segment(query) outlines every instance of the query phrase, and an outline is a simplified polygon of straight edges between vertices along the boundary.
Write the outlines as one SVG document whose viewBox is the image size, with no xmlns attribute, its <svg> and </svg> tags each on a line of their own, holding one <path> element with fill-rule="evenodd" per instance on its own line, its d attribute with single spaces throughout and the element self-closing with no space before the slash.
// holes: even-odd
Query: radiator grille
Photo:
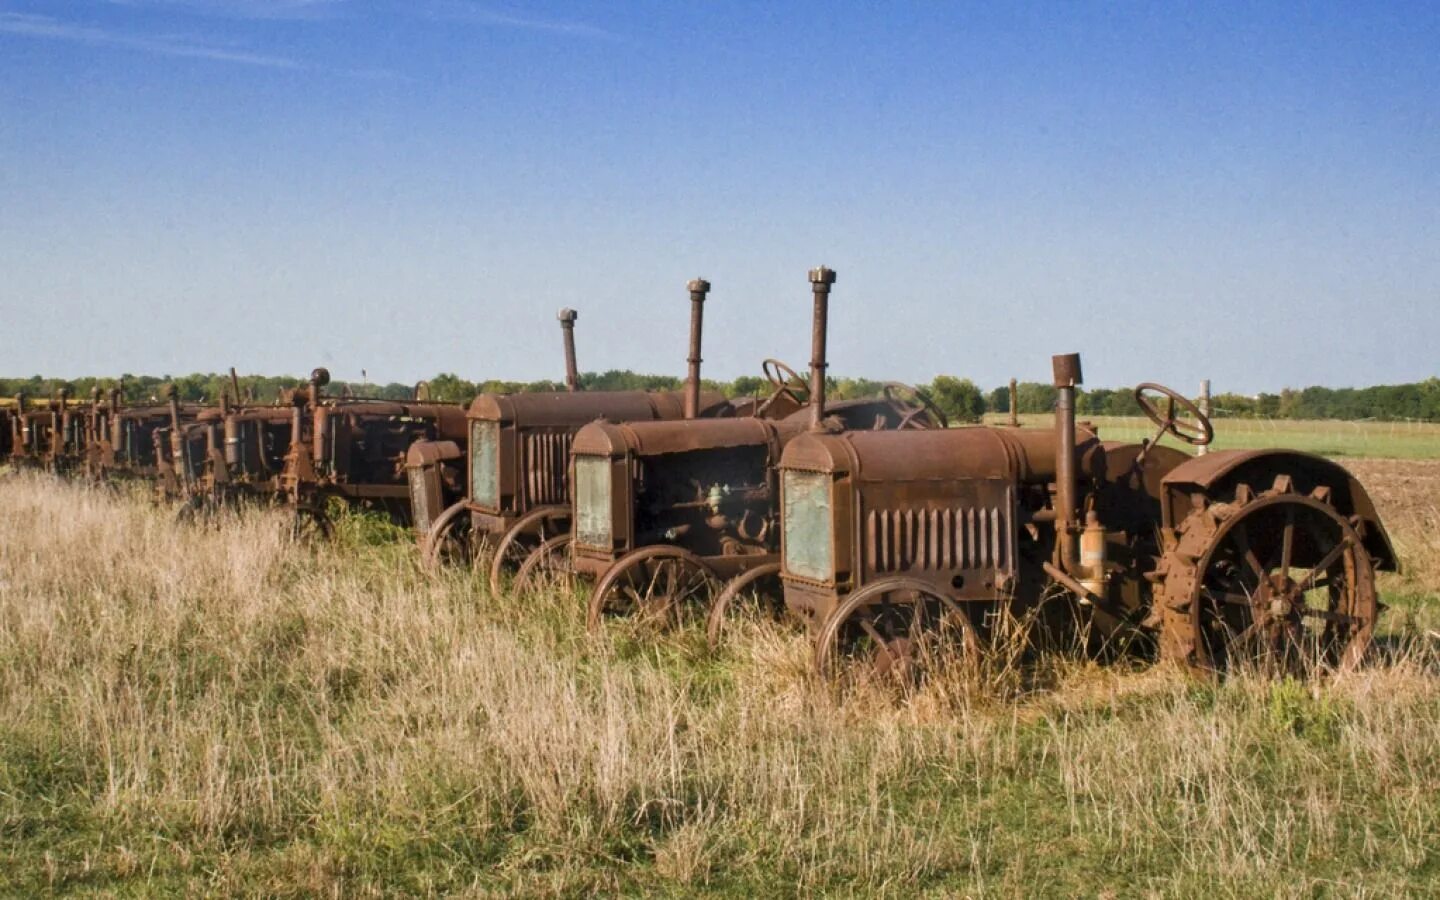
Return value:
<svg viewBox="0 0 1440 900">
<path fill-rule="evenodd" d="M 866 518 L 866 543 L 867 555 L 875 571 L 884 572 L 992 569 L 1007 570 L 1011 569 L 1011 512 L 1009 504 L 1003 506 L 916 510 L 871 510 Z"/>
<path fill-rule="evenodd" d="M 566 486 L 569 451 L 572 437 L 569 433 L 554 434 L 532 434 L 525 437 L 525 476 L 526 496 L 530 506 L 561 504 L 569 500 Z"/>
</svg>

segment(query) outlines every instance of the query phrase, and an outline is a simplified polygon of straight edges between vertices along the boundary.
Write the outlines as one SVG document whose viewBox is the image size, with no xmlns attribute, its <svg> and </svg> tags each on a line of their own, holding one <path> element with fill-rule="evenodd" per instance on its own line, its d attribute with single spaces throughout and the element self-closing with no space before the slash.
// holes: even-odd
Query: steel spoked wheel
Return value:
<svg viewBox="0 0 1440 900">
<path fill-rule="evenodd" d="M 518 569 L 512 581 L 512 589 L 517 593 L 531 593 L 542 590 L 571 591 L 576 583 L 571 562 L 571 551 L 572 536 L 567 532 L 547 540 L 533 550 Z"/>
<path fill-rule="evenodd" d="M 667 546 L 652 546 L 633 551 L 615 562 L 595 586 L 589 602 L 587 624 L 592 631 L 599 629 L 607 617 L 636 617 L 646 624 L 664 628 L 678 626 L 708 609 L 718 583 L 711 567 L 694 554 L 680 548 Z"/>
<path fill-rule="evenodd" d="M 436 571 L 445 566 L 468 563 L 474 560 L 474 552 L 471 547 L 468 508 L 463 500 L 445 509 L 435 520 L 422 536 L 420 542 L 420 552 L 423 565 L 429 571 Z"/>
<path fill-rule="evenodd" d="M 784 614 L 783 586 L 780 579 L 781 563 L 775 562 L 754 567 L 731 579 L 713 602 L 707 620 L 707 641 L 711 649 L 717 648 L 723 639 L 726 628 L 735 617 L 749 613 L 777 620 Z"/>
<path fill-rule="evenodd" d="M 1314 670 L 1350 669 L 1364 659 L 1379 611 L 1372 561 L 1357 531 L 1329 502 L 1325 490 L 1302 496 L 1283 486 L 1247 502 L 1218 504 L 1192 514 L 1182 526 L 1181 548 L 1201 546 L 1195 562 L 1167 576 L 1166 649 L 1195 667 L 1220 673 L 1248 667 L 1274 674 L 1304 674 Z"/>
<path fill-rule="evenodd" d="M 909 685 L 917 683 L 927 668 L 950 657 L 971 665 L 979 659 L 980 641 L 970 615 L 952 598 L 915 579 L 897 578 L 873 583 L 848 596 L 824 621 L 815 640 L 815 666 L 820 677 L 838 684 L 881 679 Z"/>
<path fill-rule="evenodd" d="M 566 506 L 552 506 L 533 510 L 519 520 L 498 541 L 490 561 L 489 576 L 489 586 L 492 594 L 497 594 L 503 589 L 507 576 L 512 576 L 525 561 L 532 551 L 549 539 L 570 532 L 570 509 Z"/>
</svg>

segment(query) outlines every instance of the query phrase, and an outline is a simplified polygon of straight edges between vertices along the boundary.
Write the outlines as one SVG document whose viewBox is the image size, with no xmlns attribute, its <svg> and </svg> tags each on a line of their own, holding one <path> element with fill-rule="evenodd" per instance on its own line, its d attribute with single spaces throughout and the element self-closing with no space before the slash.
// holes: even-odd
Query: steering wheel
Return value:
<svg viewBox="0 0 1440 900">
<path fill-rule="evenodd" d="M 885 400 L 901 418 L 896 430 L 914 429 L 919 430 L 932 428 L 937 422 L 941 428 L 949 428 L 948 419 L 927 394 L 912 386 L 898 382 L 887 382 L 882 387 L 882 393 Z M 929 416 L 930 422 L 924 422 L 919 418 L 922 414 Z"/>
<path fill-rule="evenodd" d="M 796 391 L 802 391 L 808 399 L 808 387 L 803 379 L 790 367 L 777 359 L 769 358 L 762 362 L 762 372 L 774 389 L 772 395 L 763 405 L 767 407 L 781 396 L 787 396 L 798 406 L 804 406 L 808 400 L 802 398 Z"/>
<path fill-rule="evenodd" d="M 1137 386 L 1134 391 L 1135 400 L 1147 417 L 1160 428 L 1155 440 L 1167 433 L 1192 446 L 1204 446 L 1213 442 L 1214 434 L 1212 423 L 1192 401 L 1168 387 L 1148 382 Z M 1167 400 L 1163 415 L 1156 404 L 1156 400 L 1146 396 L 1147 392 L 1157 393 Z M 1177 406 L 1190 418 L 1176 418 Z"/>
</svg>

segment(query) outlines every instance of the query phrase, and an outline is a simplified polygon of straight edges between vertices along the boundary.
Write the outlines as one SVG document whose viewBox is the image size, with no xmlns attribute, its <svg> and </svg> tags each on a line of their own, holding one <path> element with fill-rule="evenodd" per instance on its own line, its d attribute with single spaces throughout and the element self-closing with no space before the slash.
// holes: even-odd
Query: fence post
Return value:
<svg viewBox="0 0 1440 900">
<path fill-rule="evenodd" d="M 1212 415 L 1211 383 L 1209 379 L 1202 379 L 1200 387 L 1199 407 L 1202 413 L 1208 418 Z M 1196 449 L 1197 455 L 1204 455 L 1208 453 L 1208 446 L 1201 446 Z"/>
</svg>

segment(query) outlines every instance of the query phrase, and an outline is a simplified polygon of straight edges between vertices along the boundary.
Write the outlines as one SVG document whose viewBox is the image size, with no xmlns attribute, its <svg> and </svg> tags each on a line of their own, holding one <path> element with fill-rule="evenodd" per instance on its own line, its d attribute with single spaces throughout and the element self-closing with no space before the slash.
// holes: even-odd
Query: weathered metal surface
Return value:
<svg viewBox="0 0 1440 900">
<path fill-rule="evenodd" d="M 669 545 L 695 557 L 719 578 L 743 577 L 751 568 L 775 564 L 780 545 L 777 464 L 787 443 L 815 429 L 838 432 L 848 429 L 920 426 L 923 408 L 902 403 L 894 393 L 882 399 L 826 404 L 824 378 L 829 296 L 836 274 L 823 266 L 808 273 L 814 300 L 810 386 L 783 363 L 767 359 L 763 367 L 774 394 L 739 418 L 596 423 L 579 430 L 573 448 L 575 471 L 572 560 L 574 571 L 598 579 L 591 597 L 589 622 L 598 623 L 605 614 L 630 606 L 611 595 L 617 589 L 634 590 L 629 578 L 614 573 L 631 571 L 659 545 Z M 698 353 L 692 352 L 691 383 L 699 383 Z M 699 301 L 692 281 L 692 301 Z"/>
<path fill-rule="evenodd" d="M 1276 477 L 1285 476 L 1296 492 L 1307 495 L 1322 487 L 1329 491 L 1329 504 L 1347 517 L 1351 517 L 1378 569 L 1388 571 L 1398 568 L 1398 558 L 1373 502 L 1363 485 L 1340 464 L 1332 460 L 1305 452 L 1279 449 L 1215 451 L 1188 459 L 1164 476 L 1163 521 L 1167 527 L 1178 528 L 1197 506 L 1195 499 L 1234 491 L 1237 485 L 1245 484 L 1252 493 L 1271 488 Z"/>
<path fill-rule="evenodd" d="M 465 412 L 461 404 L 422 402 L 405 403 L 358 398 L 326 398 L 322 390 L 330 381 L 328 371 L 316 368 L 307 390 L 297 390 L 292 397 L 290 442 L 279 477 L 278 488 L 291 505 L 320 516 L 331 497 L 352 505 L 384 511 L 398 524 L 412 524 L 412 486 L 407 476 L 406 457 L 416 442 L 445 441 L 455 443 L 466 441 Z"/>
<path fill-rule="evenodd" d="M 625 421 L 680 419 L 686 415 L 687 399 L 703 418 L 735 415 L 735 407 L 717 392 L 695 392 L 698 377 L 683 391 L 579 391 L 479 395 L 469 406 L 464 498 L 459 501 L 469 516 L 445 512 L 433 517 L 437 525 L 421 539 L 426 559 L 438 559 L 440 547 L 454 542 L 456 533 L 463 530 L 470 547 L 495 544 L 491 570 L 492 585 L 519 565 L 524 556 L 558 530 L 568 531 L 571 496 L 569 457 L 574 434 L 583 426 L 598 419 Z M 692 324 L 689 357 L 698 367 L 703 295 L 709 285 L 690 284 Z M 565 347 L 567 382 L 578 387 L 573 340 L 574 316 L 561 315 Z M 411 477 L 435 479 L 434 468 L 413 467 Z M 434 496 L 434 483 L 412 486 L 412 494 Z"/>
<path fill-rule="evenodd" d="M 936 431 L 810 433 L 788 442 L 780 464 L 782 508 L 781 574 L 786 604 L 815 628 L 817 667 L 834 673 L 838 660 L 858 655 L 888 672 L 909 667 L 927 638 L 947 629 L 983 635 L 997 621 L 1020 616 L 1079 636 L 1094 648 L 1149 647 L 1185 666 L 1215 670 L 1239 664 L 1345 666 L 1362 656 L 1379 608 L 1374 599 L 1373 570 L 1394 565 L 1394 553 L 1364 488 L 1335 462 L 1288 451 L 1231 451 L 1195 458 L 1165 446 L 1100 441 L 1093 429 L 1075 424 L 1073 392 L 1081 377 L 1078 356 L 1054 358 L 1057 411 L 1054 428 L 973 427 Z M 1208 444 L 1214 429 L 1199 411 L 1170 389 L 1147 383 L 1136 392 L 1169 399 L 1142 405 L 1159 430 L 1192 445 Z"/>
<path fill-rule="evenodd" d="M 825 392 L 825 373 L 827 368 L 826 343 L 828 328 L 828 297 L 837 277 L 834 271 L 822 266 L 811 271 L 809 275 L 813 296 L 811 378 L 810 401 L 810 420 L 813 428 L 821 428 L 826 413 L 824 400 Z"/>
</svg>

